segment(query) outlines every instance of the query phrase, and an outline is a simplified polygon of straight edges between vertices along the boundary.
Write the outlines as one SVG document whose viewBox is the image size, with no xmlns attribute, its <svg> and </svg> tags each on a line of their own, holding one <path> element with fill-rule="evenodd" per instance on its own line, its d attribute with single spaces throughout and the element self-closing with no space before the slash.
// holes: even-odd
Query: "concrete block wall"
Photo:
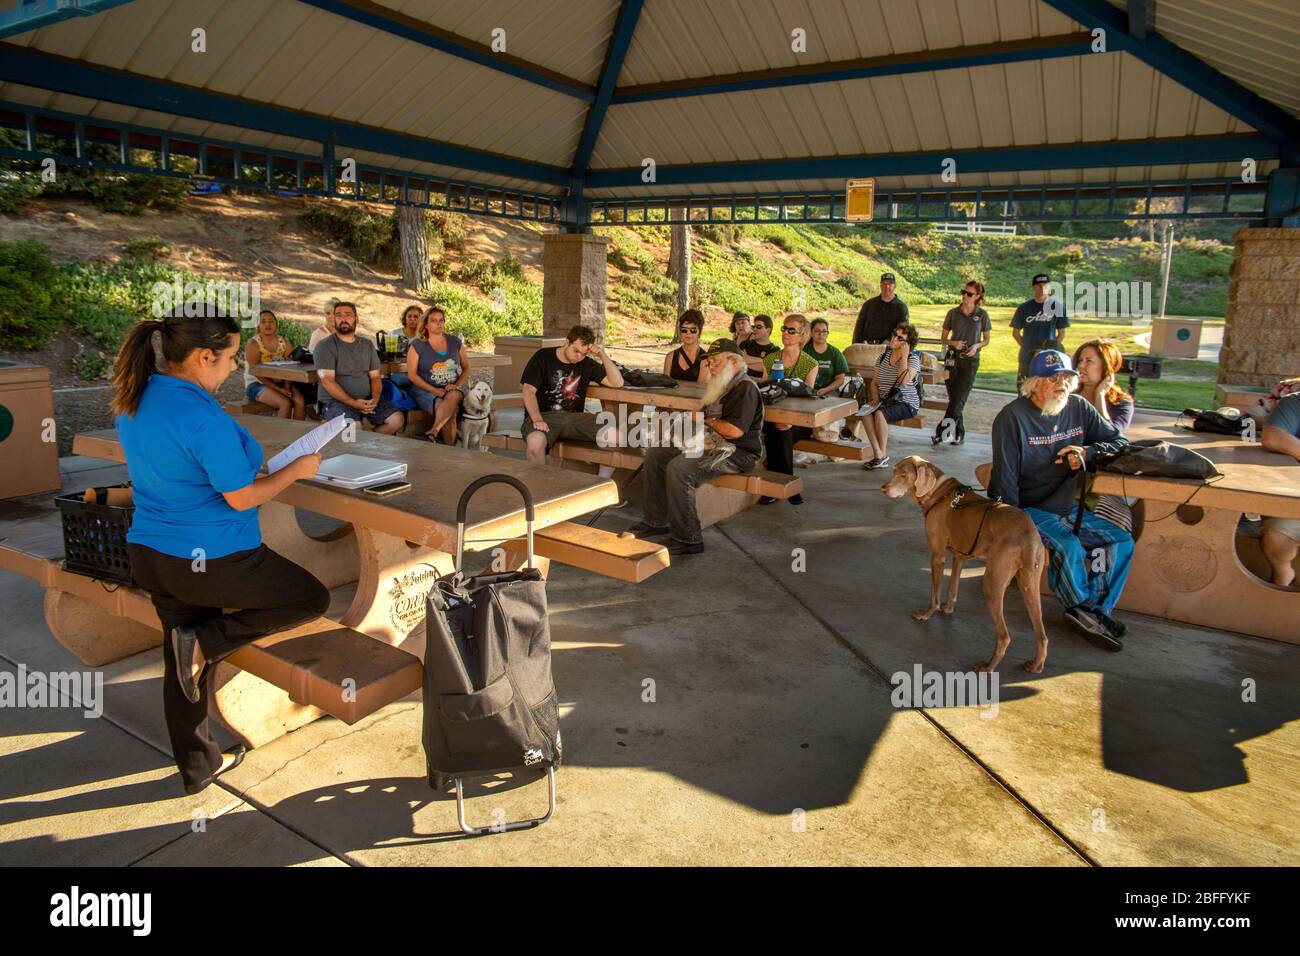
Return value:
<svg viewBox="0 0 1300 956">
<path fill-rule="evenodd" d="M 1240 385 L 1270 386 L 1283 378 L 1300 375 L 1300 228 L 1256 228 L 1240 230 L 1235 237 L 1234 258 L 1230 276 L 1224 344 L 1221 352 L 1219 382 Z"/>
<path fill-rule="evenodd" d="M 573 325 L 581 323 L 595 329 L 598 342 L 603 343 L 605 334 L 607 270 L 606 259 L 610 239 L 604 236 L 559 233 L 544 235 L 542 265 L 544 274 L 543 297 L 543 335 L 564 335 Z"/>
</svg>

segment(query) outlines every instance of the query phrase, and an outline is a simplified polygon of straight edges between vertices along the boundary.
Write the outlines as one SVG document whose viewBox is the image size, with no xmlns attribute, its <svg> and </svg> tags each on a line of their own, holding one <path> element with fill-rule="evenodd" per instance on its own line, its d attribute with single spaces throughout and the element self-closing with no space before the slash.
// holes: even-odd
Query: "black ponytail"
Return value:
<svg viewBox="0 0 1300 956">
<path fill-rule="evenodd" d="M 229 335 L 239 333 L 239 324 L 229 316 L 186 317 L 178 314 L 162 320 L 141 321 L 129 334 L 120 347 L 115 364 L 114 384 L 116 388 L 111 407 L 114 414 L 135 415 L 150 377 L 157 370 L 153 342 L 154 332 L 160 333 L 162 355 L 168 365 L 179 365 L 196 349 L 208 349 L 219 352 L 229 348 Z"/>
</svg>

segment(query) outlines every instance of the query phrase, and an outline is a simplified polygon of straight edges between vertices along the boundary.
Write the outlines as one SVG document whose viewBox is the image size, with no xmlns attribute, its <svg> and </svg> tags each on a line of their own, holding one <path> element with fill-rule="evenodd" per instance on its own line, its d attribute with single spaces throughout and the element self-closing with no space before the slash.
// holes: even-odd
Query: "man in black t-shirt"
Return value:
<svg viewBox="0 0 1300 956">
<path fill-rule="evenodd" d="M 855 344 L 861 342 L 876 344 L 888 342 L 894 329 L 909 322 L 909 312 L 907 304 L 895 296 L 895 277 L 892 272 L 882 274 L 880 282 L 880 295 L 864 302 L 856 322 L 851 342 Z"/>
<path fill-rule="evenodd" d="M 742 353 L 733 341 L 721 338 L 711 344 L 706 359 L 712 376 L 703 398 L 704 425 L 735 448 L 727 457 L 708 452 L 694 457 L 677 448 L 650 448 L 646 455 L 644 520 L 629 530 L 642 537 L 669 536 L 668 551 L 675 556 L 702 552 L 702 532 L 696 506 L 696 488 L 718 474 L 741 474 L 753 471 L 760 456 L 763 404 L 756 384 L 748 377 Z"/>
<path fill-rule="evenodd" d="M 781 349 L 770 340 L 774 322 L 770 316 L 761 313 L 753 318 L 752 335 L 743 342 L 738 344 L 750 376 L 757 379 L 763 378 L 765 370 L 763 360 L 768 355 Z"/>
<path fill-rule="evenodd" d="M 598 442 L 599 428 L 596 415 L 584 411 L 587 387 L 591 381 L 617 388 L 623 386 L 623 379 L 616 365 L 596 342 L 593 330 L 583 325 L 575 325 L 568 331 L 564 346 L 537 350 L 527 363 L 521 376 L 521 390 L 526 415 L 521 428 L 528 460 L 544 465 L 547 452 L 556 442 L 565 438 L 593 442 Z"/>
</svg>

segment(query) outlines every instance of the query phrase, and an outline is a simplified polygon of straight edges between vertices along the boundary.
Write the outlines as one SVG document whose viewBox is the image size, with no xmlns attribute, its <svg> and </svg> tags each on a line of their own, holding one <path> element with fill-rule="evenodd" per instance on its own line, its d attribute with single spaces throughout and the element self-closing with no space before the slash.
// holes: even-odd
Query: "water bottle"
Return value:
<svg viewBox="0 0 1300 956">
<path fill-rule="evenodd" d="M 770 373 L 770 377 L 772 381 L 777 382 L 782 381 L 785 377 L 783 360 L 779 357 L 773 363 Z"/>
<path fill-rule="evenodd" d="M 381 361 L 387 358 L 386 334 L 382 331 L 378 331 L 375 336 L 377 350 Z"/>
</svg>

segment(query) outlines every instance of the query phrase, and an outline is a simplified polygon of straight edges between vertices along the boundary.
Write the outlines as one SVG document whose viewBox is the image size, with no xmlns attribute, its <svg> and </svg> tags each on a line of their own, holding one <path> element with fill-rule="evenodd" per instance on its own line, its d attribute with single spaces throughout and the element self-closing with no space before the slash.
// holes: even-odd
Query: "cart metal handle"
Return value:
<svg viewBox="0 0 1300 956">
<path fill-rule="evenodd" d="M 481 488 L 487 485 L 501 483 L 512 485 L 522 496 L 525 508 L 527 539 L 527 567 L 532 570 L 534 562 L 534 526 L 535 514 L 533 497 L 529 488 L 520 479 L 504 474 L 493 474 L 477 478 L 466 487 L 457 504 L 457 542 L 455 566 L 458 571 L 463 567 L 463 546 L 465 538 L 465 524 L 469 502 L 473 495 Z"/>
</svg>

